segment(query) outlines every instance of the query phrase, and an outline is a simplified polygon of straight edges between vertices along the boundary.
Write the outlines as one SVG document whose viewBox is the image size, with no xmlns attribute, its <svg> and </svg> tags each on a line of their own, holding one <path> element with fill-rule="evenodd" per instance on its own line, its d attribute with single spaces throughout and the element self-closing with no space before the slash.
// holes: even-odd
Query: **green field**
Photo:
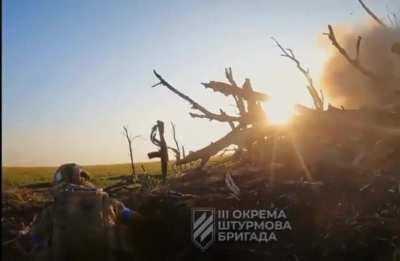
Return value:
<svg viewBox="0 0 400 261">
<path fill-rule="evenodd" d="M 55 171 L 58 167 L 2 167 L 2 184 L 4 190 L 22 187 L 27 185 L 51 182 Z M 117 177 L 129 175 L 131 172 L 131 165 L 127 163 L 125 164 L 95 165 L 87 165 L 82 167 L 91 174 L 91 180 L 96 186 L 105 187 L 116 183 L 120 180 Z M 157 175 L 161 174 L 160 161 L 153 161 L 151 162 L 139 162 L 134 164 L 136 172 L 139 175 L 144 173 L 143 166 L 147 174 L 152 175 Z M 222 155 L 211 157 L 208 164 L 216 164 L 221 163 L 231 157 L 229 152 Z M 185 164 L 180 167 L 180 171 L 185 171 L 198 166 L 198 162 L 196 163 L 191 163 Z M 174 161 L 170 161 L 168 168 L 168 175 L 176 174 L 176 168 Z"/>
<path fill-rule="evenodd" d="M 31 184 L 47 182 L 51 182 L 55 171 L 57 167 L 2 167 L 2 173 L 3 189 L 9 189 Z M 127 175 L 131 172 L 130 164 L 114 164 L 112 165 L 99 165 L 83 166 L 84 169 L 90 172 L 93 183 L 103 187 L 118 182 L 117 176 Z M 143 173 L 141 165 L 143 165 L 148 174 L 160 174 L 160 162 L 146 162 L 144 163 L 139 163 L 135 164 L 135 169 L 138 174 Z M 172 167 L 169 172 L 173 173 Z"/>
</svg>

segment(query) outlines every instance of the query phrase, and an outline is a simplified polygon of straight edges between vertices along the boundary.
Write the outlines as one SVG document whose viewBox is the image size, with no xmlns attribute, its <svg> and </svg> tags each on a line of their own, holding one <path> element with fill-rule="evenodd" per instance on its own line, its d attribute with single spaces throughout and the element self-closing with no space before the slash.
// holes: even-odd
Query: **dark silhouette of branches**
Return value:
<svg viewBox="0 0 400 261">
<path fill-rule="evenodd" d="M 165 182 L 168 171 L 168 160 L 169 162 L 168 153 L 168 147 L 165 140 L 164 135 L 164 122 L 158 120 L 156 124 L 152 127 L 150 137 L 151 142 L 159 148 L 159 150 L 148 153 L 148 156 L 150 159 L 155 158 L 161 158 L 161 166 L 163 182 Z M 159 135 L 159 140 L 157 137 L 157 132 Z"/>
<path fill-rule="evenodd" d="M 271 37 L 271 38 L 282 52 L 281 56 L 285 57 L 293 61 L 298 69 L 304 76 L 308 82 L 307 89 L 313 100 L 314 105 L 317 110 L 323 111 L 324 107 L 324 98 L 322 90 L 318 93 L 314 85 L 312 77 L 310 75 L 308 67 L 306 70 L 303 66 L 302 66 L 300 62 L 296 57 L 292 49 L 288 48 L 284 48 L 274 37 Z"/>
<path fill-rule="evenodd" d="M 171 126 L 173 134 L 173 138 L 175 143 L 176 148 L 170 147 L 167 148 L 174 152 L 176 160 L 177 161 L 181 160 L 180 159 L 180 153 L 181 155 L 179 144 L 176 137 L 176 130 L 175 126 L 173 122 L 171 122 Z"/>
<path fill-rule="evenodd" d="M 229 134 L 214 142 L 202 149 L 195 152 L 189 153 L 186 157 L 183 150 L 183 159 L 177 158 L 176 164 L 179 165 L 193 162 L 201 159 L 200 168 L 203 168 L 210 158 L 226 147 L 232 144 L 236 144 L 239 148 L 249 144 L 257 138 L 257 135 L 252 136 L 250 133 L 258 134 L 258 130 L 262 129 L 266 127 L 266 121 L 265 114 L 262 108 L 261 102 L 267 100 L 268 96 L 263 93 L 254 91 L 252 87 L 249 79 L 246 79 L 242 87 L 238 87 L 232 76 L 232 71 L 230 68 L 225 70 L 225 75 L 230 84 L 222 82 L 212 81 L 208 83 L 203 83 L 204 86 L 227 96 L 234 96 L 240 116 L 230 116 L 221 109 L 219 114 L 212 113 L 197 103 L 192 99 L 175 88 L 170 84 L 160 75 L 155 70 L 153 72 L 160 82 L 152 86 L 164 85 L 164 86 L 191 104 L 193 109 L 200 111 L 202 113 L 191 113 L 190 115 L 195 118 L 204 118 L 212 120 L 216 120 L 229 123 L 232 130 Z M 155 130 L 153 126 L 151 139 L 155 145 L 160 146 L 160 141 L 155 138 Z M 175 154 L 180 156 L 179 148 L 179 144 L 177 144 L 175 135 L 176 148 L 170 148 Z M 156 157 L 157 155 L 148 154 L 152 156 Z M 175 132 L 174 125 L 172 130 Z M 234 123 L 238 123 L 237 127 Z"/>
<path fill-rule="evenodd" d="M 360 62 L 360 47 L 362 38 L 359 35 L 356 44 L 356 54 L 354 58 L 350 57 L 350 56 L 346 50 L 341 46 L 337 40 L 335 33 L 332 26 L 328 24 L 328 28 L 329 32 L 324 34 L 328 36 L 328 37 L 331 42 L 331 43 L 348 62 L 364 75 L 370 79 L 374 81 L 384 81 L 384 79 L 373 72 L 364 67 Z"/>
<path fill-rule="evenodd" d="M 389 22 L 390 26 L 390 27 L 395 28 L 399 28 L 400 26 L 400 17 L 399 19 L 398 14 L 394 13 L 391 13 L 387 15 L 387 18 Z"/>
<path fill-rule="evenodd" d="M 375 13 L 370 10 L 362 0 L 358 0 L 358 1 L 366 12 L 379 24 L 384 27 L 387 27 L 387 25 L 379 18 L 375 15 Z"/>
<path fill-rule="evenodd" d="M 233 130 L 223 137 L 207 146 L 201 149 L 194 152 L 189 153 L 185 158 L 181 160 L 178 164 L 184 164 L 192 162 L 192 161 L 201 160 L 201 166 L 205 164 L 209 159 L 209 158 L 225 148 L 233 144 L 239 146 L 243 146 L 252 141 L 260 137 L 264 137 L 273 132 L 274 128 L 272 127 L 260 126 L 255 127 L 251 127 L 243 130 L 237 128 Z"/>
<path fill-rule="evenodd" d="M 381 93 L 383 90 L 387 94 L 393 94 L 398 95 L 399 91 L 398 86 L 393 86 L 387 85 L 385 84 L 390 83 L 391 80 L 395 80 L 397 83 L 398 77 L 394 76 L 389 78 L 378 75 L 374 72 L 364 67 L 360 62 L 360 54 L 361 36 L 358 37 L 356 44 L 356 53 L 355 58 L 351 58 L 347 51 L 341 46 L 337 40 L 335 33 L 332 26 L 328 25 L 329 32 L 324 34 L 330 39 L 331 43 L 348 62 L 355 68 L 365 76 L 372 81 L 376 83 L 373 87 L 369 85 L 366 85 L 373 88 L 372 91 Z M 381 84 L 386 85 L 386 88 L 380 88 Z"/>
<path fill-rule="evenodd" d="M 154 70 L 153 71 L 154 75 L 157 77 L 160 82 L 152 86 L 153 87 L 160 86 L 158 85 L 162 85 L 164 86 L 177 95 L 191 104 L 192 108 L 192 109 L 200 111 L 203 114 L 190 113 L 191 117 L 196 118 L 205 118 L 210 120 L 214 120 L 222 122 L 239 122 L 242 120 L 240 117 L 234 116 L 230 116 L 226 114 L 219 114 L 213 113 L 209 111 L 205 108 L 196 102 L 188 96 L 184 94 L 175 88 L 170 84 L 159 74 Z"/>
<path fill-rule="evenodd" d="M 123 133 L 126 138 L 128 142 L 130 156 L 131 164 L 131 172 L 132 178 L 134 178 L 136 179 L 137 177 L 135 169 L 133 157 L 133 153 L 132 146 L 133 140 L 141 136 L 139 135 L 135 136 L 131 136 L 130 134 L 127 126 L 123 126 Z"/>
<path fill-rule="evenodd" d="M 208 83 L 202 83 L 202 84 L 205 88 L 209 88 L 213 90 L 214 91 L 222 93 L 227 96 L 231 95 L 234 97 L 240 97 L 241 99 L 250 100 L 263 101 L 267 101 L 268 99 L 268 95 L 258 92 L 251 90 L 240 88 L 240 87 L 229 84 L 222 82 L 215 81 L 211 81 Z"/>
<path fill-rule="evenodd" d="M 244 103 L 243 99 L 239 96 L 235 95 L 233 95 L 237 107 L 241 116 L 245 115 L 246 112 Z M 225 75 L 228 81 L 232 86 L 237 87 L 238 87 L 233 77 L 233 75 L 231 67 L 227 68 L 225 68 Z"/>
</svg>

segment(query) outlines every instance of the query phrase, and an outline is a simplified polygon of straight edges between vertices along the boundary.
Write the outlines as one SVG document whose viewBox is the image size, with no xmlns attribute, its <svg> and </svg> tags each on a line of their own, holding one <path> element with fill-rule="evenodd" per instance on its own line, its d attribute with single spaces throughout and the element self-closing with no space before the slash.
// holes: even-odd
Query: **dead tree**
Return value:
<svg viewBox="0 0 400 261">
<path fill-rule="evenodd" d="M 253 90 L 249 79 L 246 79 L 241 88 L 234 81 L 231 68 L 225 70 L 225 75 L 228 80 L 229 84 L 224 82 L 212 81 L 201 84 L 206 88 L 225 95 L 226 96 L 232 96 L 235 100 L 239 115 L 229 115 L 221 109 L 219 114 L 211 112 L 196 102 L 191 98 L 178 90 L 165 80 L 161 75 L 154 71 L 154 74 L 160 82 L 152 86 L 154 87 L 161 85 L 165 87 L 183 99 L 190 103 L 193 109 L 201 113 L 190 112 L 192 118 L 202 118 L 231 124 L 232 131 L 217 141 L 202 149 L 191 153 L 182 159 L 177 160 L 177 165 L 184 164 L 199 160 L 201 160 L 200 167 L 203 167 L 211 157 L 229 145 L 234 144 L 241 146 L 247 146 L 256 140 L 252 139 L 258 136 L 250 134 L 266 127 L 267 121 L 261 103 L 268 100 L 268 95 Z"/>
<path fill-rule="evenodd" d="M 173 139 L 175 143 L 176 148 L 170 147 L 167 148 L 169 149 L 174 153 L 175 157 L 175 162 L 174 166 L 176 167 L 177 165 L 177 162 L 179 162 L 181 157 L 181 153 L 179 144 L 176 137 L 176 130 L 175 126 L 173 122 L 171 122 L 171 126 L 173 135 Z M 177 169 L 175 167 L 175 172 L 176 170 Z"/>
<path fill-rule="evenodd" d="M 332 26 L 328 24 L 328 33 L 325 33 L 328 37 L 331 42 L 331 43 L 348 62 L 365 76 L 370 79 L 374 81 L 380 81 L 384 80 L 384 78 L 376 74 L 375 72 L 371 71 L 363 66 L 360 62 L 360 49 L 362 38 L 361 36 L 358 36 L 356 44 L 355 43 L 356 49 L 356 53 L 354 57 L 351 57 L 347 51 L 347 50 L 342 47 L 337 40 L 335 33 Z"/>
<path fill-rule="evenodd" d="M 199 160 L 201 160 L 201 166 L 204 166 L 210 158 L 225 148 L 231 145 L 246 146 L 250 143 L 250 144 L 256 140 L 268 136 L 273 135 L 275 131 L 275 128 L 271 126 L 259 126 L 257 127 L 251 127 L 244 129 L 240 129 L 236 128 L 218 140 L 203 148 L 199 150 L 189 153 L 184 159 L 180 160 L 179 164 L 184 164 Z"/>
<path fill-rule="evenodd" d="M 222 122 L 228 122 L 241 121 L 240 117 L 230 116 L 227 115 L 222 113 L 220 114 L 213 113 L 207 110 L 207 109 L 196 102 L 188 96 L 179 91 L 171 85 L 160 75 L 154 70 L 153 72 L 160 82 L 151 87 L 155 87 L 159 85 L 163 85 L 171 91 L 176 94 L 183 99 L 187 101 L 191 104 L 192 108 L 192 109 L 200 111 L 203 114 L 200 114 L 190 113 L 191 117 L 196 118 L 206 118 L 210 120 L 214 120 Z"/>
<path fill-rule="evenodd" d="M 180 153 L 181 155 L 179 144 L 176 137 L 176 130 L 175 126 L 173 122 L 171 122 L 171 126 L 173 135 L 173 137 L 175 144 L 176 147 L 175 148 L 171 147 L 168 147 L 169 149 L 173 151 L 175 155 L 176 161 L 179 161 L 180 159 Z"/>
<path fill-rule="evenodd" d="M 179 91 L 170 84 L 159 74 L 154 70 L 154 74 L 160 82 L 152 86 L 155 87 L 161 85 L 165 87 L 183 99 L 190 103 L 193 109 L 198 111 L 201 113 L 190 113 L 190 116 L 194 118 L 203 118 L 211 121 L 213 120 L 221 122 L 225 122 L 243 126 L 254 123 L 255 119 L 261 119 L 266 116 L 261 112 L 260 116 L 261 107 L 260 102 L 268 99 L 268 95 L 261 93 L 253 92 L 249 80 L 246 81 L 242 88 L 221 82 L 212 81 L 208 83 L 203 83 L 204 88 L 209 88 L 215 91 L 223 94 L 227 96 L 231 95 L 232 96 L 242 100 L 247 100 L 247 112 L 243 106 L 238 107 L 242 114 L 238 116 L 227 115 L 224 111 L 220 110 L 220 114 L 211 112 L 188 96 Z M 249 103 L 255 103 L 257 106 L 249 106 Z"/>
<path fill-rule="evenodd" d="M 357 41 L 355 45 L 356 49 L 356 53 L 354 57 L 351 57 L 346 49 L 343 48 L 338 41 L 332 26 L 328 24 L 328 33 L 325 33 L 328 37 L 331 43 L 348 62 L 355 68 L 365 76 L 375 82 L 382 83 L 387 81 L 386 77 L 379 75 L 365 67 L 360 61 L 360 48 L 362 39 L 361 35 L 357 37 Z M 362 0 L 358 0 L 358 1 L 362 7 L 372 18 L 374 20 L 380 25 L 386 28 L 390 28 L 374 13 L 368 7 Z M 394 88 L 397 93 L 400 89 Z"/>
<path fill-rule="evenodd" d="M 332 44 L 339 52 L 345 59 L 345 60 L 363 75 L 375 84 L 367 85 L 369 88 L 365 90 L 371 92 L 377 99 L 379 101 L 385 104 L 389 103 L 397 103 L 400 92 L 400 88 L 395 84 L 400 81 L 399 76 L 394 75 L 390 77 L 380 75 L 373 71 L 365 67 L 360 61 L 360 56 L 361 36 L 358 36 L 356 44 L 356 53 L 354 57 L 351 57 L 347 50 L 342 47 L 338 41 L 335 34 L 333 27 L 330 25 L 328 25 L 329 32 L 324 34 L 328 36 L 328 37 Z M 397 52 L 395 47 L 395 52 L 392 48 L 393 55 Z M 384 86 L 384 88 L 381 87 Z"/>
<path fill-rule="evenodd" d="M 128 127 L 127 126 L 123 126 L 123 133 L 126 138 L 128 143 L 130 156 L 131 166 L 131 176 L 133 181 L 133 178 L 137 179 L 137 175 L 135 169 L 134 163 L 133 156 L 132 144 L 134 139 L 138 137 L 140 137 L 140 135 L 135 136 L 131 136 L 129 133 Z"/>
<path fill-rule="evenodd" d="M 380 114 L 379 120 L 370 117 L 369 111 L 367 114 L 362 110 L 342 110 L 332 107 L 322 113 L 308 108 L 304 106 L 298 105 L 297 110 L 301 117 L 294 123 L 301 125 L 311 131 L 316 132 L 318 131 L 327 135 L 332 136 L 341 131 L 345 130 L 345 133 L 366 133 L 370 136 L 374 136 L 382 138 L 388 138 L 392 139 L 398 143 L 400 143 L 400 131 L 398 127 L 399 122 L 394 120 L 389 124 L 384 122 L 384 114 Z"/>
<path fill-rule="evenodd" d="M 242 148 L 243 155 L 238 159 L 253 163 L 270 159 L 270 173 L 273 172 L 275 161 L 274 149 L 279 140 L 286 140 L 288 144 L 292 143 L 296 154 L 299 159 L 301 166 L 309 178 L 310 172 L 299 148 L 305 151 L 313 148 L 317 136 L 331 136 L 335 138 L 324 141 L 336 145 L 335 140 L 339 140 L 341 144 L 349 141 L 350 137 L 354 139 L 349 133 L 356 134 L 357 139 L 364 139 L 367 144 L 372 136 L 373 141 L 383 137 L 393 143 L 400 144 L 400 136 L 399 129 L 392 117 L 396 116 L 391 114 L 384 117 L 372 117 L 370 111 L 362 110 L 346 110 L 333 107 L 329 105 L 325 111 L 323 91 L 317 91 L 308 69 L 302 65 L 292 50 L 282 47 L 279 42 L 273 39 L 277 46 L 282 51 L 282 55 L 294 62 L 297 67 L 307 80 L 307 89 L 314 102 L 315 110 L 300 106 L 297 114 L 288 126 L 278 126 L 269 124 L 261 104 L 268 100 L 268 95 L 254 90 L 248 78 L 240 87 L 233 77 L 232 71 L 229 67 L 224 71 L 227 82 L 213 81 L 201 84 L 206 88 L 234 99 L 237 110 L 237 114 L 228 114 L 222 109 L 214 113 L 198 103 L 193 99 L 176 88 L 154 70 L 153 72 L 158 81 L 153 87 L 162 86 L 189 103 L 194 111 L 189 113 L 192 118 L 200 118 L 219 122 L 230 125 L 231 129 L 227 134 L 206 146 L 194 152 L 190 152 L 186 155 L 182 146 L 183 158 L 177 156 L 176 165 L 189 164 L 200 161 L 200 167 L 204 167 L 210 158 L 232 145 Z M 360 61 L 360 51 L 362 38 L 358 37 L 355 46 L 355 55 L 351 55 L 346 49 L 341 46 L 336 37 L 333 28 L 329 25 L 327 34 L 332 44 L 349 63 L 365 76 L 379 84 L 375 84 L 370 89 L 381 95 L 382 90 L 397 91 L 398 86 L 393 86 L 393 79 L 388 79 L 365 67 Z M 363 2 L 359 0 L 365 10 L 379 23 L 381 22 L 366 6 Z M 400 48 L 397 43 L 392 49 L 392 53 L 400 53 Z M 157 125 L 152 129 L 152 137 L 155 136 Z M 173 151 L 179 152 L 179 146 L 176 142 L 176 147 Z M 160 156 L 160 151 L 154 152 L 154 157 Z M 388 88 L 375 88 L 383 85 L 388 85 Z M 160 147 L 160 141 L 152 142 Z M 272 157 L 265 157 L 266 153 L 271 153 Z M 297 143 L 303 143 L 304 146 L 297 146 Z M 390 119 L 387 124 L 383 118 Z M 165 154 L 167 149 L 165 144 Z"/>
<path fill-rule="evenodd" d="M 281 56 L 286 57 L 291 60 L 295 63 L 299 71 L 303 74 L 307 81 L 308 82 L 307 89 L 309 93 L 313 100 L 314 105 L 317 110 L 322 111 L 324 110 L 324 96 L 322 91 L 321 89 L 318 93 L 314 85 L 313 80 L 311 76 L 308 68 L 306 69 L 302 66 L 300 62 L 296 57 L 292 49 L 288 48 L 283 48 L 279 42 L 274 38 L 270 38 L 274 41 L 277 46 L 282 52 Z"/>
<path fill-rule="evenodd" d="M 168 147 L 165 140 L 164 135 L 164 122 L 158 120 L 156 124 L 152 127 L 150 137 L 151 142 L 156 146 L 160 148 L 158 149 L 160 150 L 148 153 L 149 160 L 150 159 L 157 158 L 157 157 L 161 159 L 161 164 L 162 178 L 164 183 L 166 180 L 167 175 L 168 171 L 168 160 L 169 162 L 168 153 Z M 157 132 L 159 136 L 159 140 L 157 137 Z"/>
<path fill-rule="evenodd" d="M 362 36 L 358 36 L 354 44 L 355 48 L 355 54 L 353 55 L 340 44 L 336 36 L 334 29 L 331 25 L 328 25 L 328 32 L 324 33 L 328 38 L 334 47 L 352 67 L 369 80 L 373 84 L 366 84 L 364 91 L 370 93 L 375 99 L 377 107 L 381 105 L 386 106 L 397 106 L 400 94 L 400 87 L 397 85 L 400 80 L 400 75 L 391 74 L 387 75 L 375 72 L 363 64 L 362 63 L 360 57 L 360 52 L 362 40 Z M 386 30 L 391 30 L 392 28 L 381 20 L 362 0 L 357 0 L 369 16 L 382 27 Z M 395 28 L 399 25 L 397 17 L 394 13 L 392 17 L 387 17 L 392 24 L 392 27 Z M 394 55 L 399 54 L 400 52 L 400 48 L 394 43 L 389 51 Z"/>
</svg>

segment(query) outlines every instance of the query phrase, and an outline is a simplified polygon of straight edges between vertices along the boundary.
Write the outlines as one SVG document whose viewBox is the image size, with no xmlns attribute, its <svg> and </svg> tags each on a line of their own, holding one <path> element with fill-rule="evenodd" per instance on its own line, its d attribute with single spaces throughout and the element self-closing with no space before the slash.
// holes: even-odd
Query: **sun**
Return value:
<svg viewBox="0 0 400 261">
<path fill-rule="evenodd" d="M 277 100 L 271 99 L 271 100 L 267 102 L 264 106 L 265 106 L 267 116 L 269 120 L 272 124 L 283 125 L 283 124 L 287 124 L 293 116 L 294 114 L 294 104 L 288 104 L 287 102 L 283 102 L 279 100 Z"/>
<path fill-rule="evenodd" d="M 273 88 L 266 92 L 270 95 L 270 99 L 263 104 L 268 121 L 272 124 L 277 125 L 285 125 L 289 123 L 294 117 L 296 113 L 296 105 L 300 104 L 308 107 L 312 107 L 312 100 L 308 93 L 303 89 L 299 88 L 295 88 L 289 92 L 287 89 L 281 88 Z"/>
</svg>

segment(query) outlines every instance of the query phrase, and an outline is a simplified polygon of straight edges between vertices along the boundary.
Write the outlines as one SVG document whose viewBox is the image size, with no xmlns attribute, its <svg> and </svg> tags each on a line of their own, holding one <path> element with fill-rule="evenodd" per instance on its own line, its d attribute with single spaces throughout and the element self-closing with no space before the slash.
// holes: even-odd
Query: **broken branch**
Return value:
<svg viewBox="0 0 400 261">
<path fill-rule="evenodd" d="M 159 120 L 157 122 L 152 128 L 150 136 L 151 142 L 158 147 L 160 147 L 158 151 L 151 152 L 147 154 L 150 159 L 158 157 L 161 158 L 161 166 L 163 182 L 165 183 L 168 170 L 168 160 L 169 162 L 168 153 L 168 147 L 165 140 L 164 135 L 164 122 L 163 122 Z M 159 136 L 159 140 L 156 137 L 158 131 Z"/>
<path fill-rule="evenodd" d="M 173 151 L 175 155 L 176 161 L 179 161 L 180 159 L 180 150 L 178 142 L 176 136 L 176 131 L 175 126 L 173 122 L 171 122 L 171 125 L 173 133 L 173 137 L 176 147 L 177 148 L 168 147 L 169 149 Z"/>
<path fill-rule="evenodd" d="M 169 89 L 169 90 L 173 92 L 183 99 L 187 101 L 191 104 L 192 108 L 199 111 L 204 114 L 200 115 L 201 114 L 196 114 L 190 113 L 191 117 L 205 118 L 222 122 L 241 122 L 244 120 L 240 117 L 235 116 L 231 116 L 224 114 L 216 114 L 209 111 L 205 108 L 196 102 L 188 96 L 184 94 L 175 88 L 170 84 L 159 74 L 154 70 L 153 71 L 154 75 L 158 78 L 160 82 L 151 87 L 155 87 L 159 85 L 162 85 Z"/>
<path fill-rule="evenodd" d="M 320 90 L 320 93 L 317 92 L 315 87 L 314 86 L 313 80 L 311 76 L 310 77 L 309 69 L 305 69 L 301 64 L 299 60 L 296 57 L 294 53 L 291 49 L 287 48 L 286 49 L 282 47 L 282 46 L 275 38 L 271 37 L 271 38 L 282 52 L 282 56 L 287 58 L 293 61 L 296 65 L 296 66 L 304 76 L 306 79 L 308 83 L 307 89 L 313 100 L 315 108 L 318 110 L 323 111 L 324 105 L 324 100 L 322 90 Z"/>
<path fill-rule="evenodd" d="M 240 97 L 246 100 L 268 101 L 268 95 L 265 94 L 260 92 L 246 90 L 239 87 L 222 82 L 215 81 L 211 81 L 208 83 L 202 83 L 202 84 L 205 88 L 209 88 L 213 90 L 214 91 L 219 92 L 227 96 L 230 95 Z"/>
<path fill-rule="evenodd" d="M 236 104 L 236 105 L 238 109 L 241 116 L 246 114 L 244 113 L 246 113 L 243 99 L 241 97 L 234 95 L 233 96 L 235 100 Z M 234 80 L 233 77 L 233 75 L 231 67 L 227 68 L 225 68 L 225 75 L 227 79 L 230 83 L 232 86 L 237 87 L 239 87 L 238 86 Z"/>
<path fill-rule="evenodd" d="M 133 156 L 132 143 L 135 138 L 139 137 L 139 135 L 134 137 L 132 137 L 129 133 L 128 128 L 127 126 L 123 126 L 124 135 L 126 138 L 128 143 L 130 156 L 131 166 L 131 173 L 132 179 L 134 176 L 135 180 L 137 177 L 134 164 Z"/>
<path fill-rule="evenodd" d="M 370 10 L 362 0 L 358 0 L 358 1 L 366 12 L 379 24 L 384 27 L 387 27 L 387 25 L 379 18 L 375 15 L 375 13 Z"/>
<path fill-rule="evenodd" d="M 263 137 L 270 133 L 275 129 L 272 127 L 265 127 L 265 125 L 258 127 L 252 127 L 245 129 L 241 129 L 243 130 L 237 128 L 233 130 L 223 137 L 215 142 L 213 142 L 209 145 L 197 151 L 189 153 L 185 158 L 176 164 L 185 164 L 194 161 L 198 160 L 207 161 L 209 158 L 225 148 L 233 144 L 240 146 L 242 146 L 253 140 L 257 139 L 259 137 Z"/>
<path fill-rule="evenodd" d="M 347 51 L 341 46 L 337 40 L 335 33 L 332 26 L 328 24 L 328 28 L 329 32 L 324 34 L 328 36 L 329 40 L 330 39 L 331 43 L 347 61 L 364 75 L 371 79 L 375 81 L 379 81 L 384 79 L 381 77 L 377 75 L 373 72 L 367 69 L 359 62 L 360 56 L 359 56 L 361 40 L 362 40 L 361 36 L 358 37 L 356 45 L 356 54 L 355 58 L 351 58 Z"/>
</svg>

